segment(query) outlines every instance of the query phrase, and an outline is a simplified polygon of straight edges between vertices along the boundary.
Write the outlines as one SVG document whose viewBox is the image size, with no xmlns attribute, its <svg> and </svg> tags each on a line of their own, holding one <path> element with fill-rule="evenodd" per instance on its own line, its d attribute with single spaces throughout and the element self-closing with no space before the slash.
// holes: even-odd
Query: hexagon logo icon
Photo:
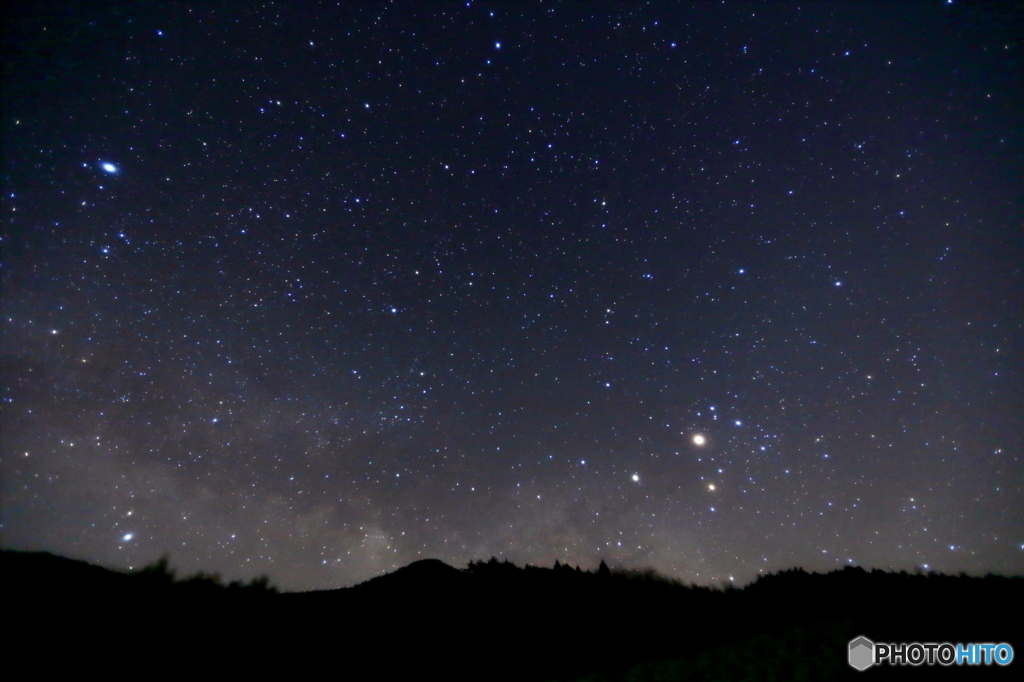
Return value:
<svg viewBox="0 0 1024 682">
<path fill-rule="evenodd" d="M 862 671 L 874 664 L 874 643 L 863 636 L 860 636 L 849 642 L 848 657 L 849 665 L 858 670 Z"/>
</svg>

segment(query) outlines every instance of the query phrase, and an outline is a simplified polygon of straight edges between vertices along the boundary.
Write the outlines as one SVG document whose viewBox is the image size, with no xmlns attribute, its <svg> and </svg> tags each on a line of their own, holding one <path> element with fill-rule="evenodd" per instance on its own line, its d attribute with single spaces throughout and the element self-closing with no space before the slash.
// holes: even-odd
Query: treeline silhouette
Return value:
<svg viewBox="0 0 1024 682">
<path fill-rule="evenodd" d="M 17 584 L 19 590 L 71 599 L 78 598 L 94 598 L 115 599 L 120 596 L 147 597 L 172 596 L 176 598 L 200 598 L 235 596 L 250 598 L 259 595 L 278 592 L 266 576 L 259 576 L 247 582 L 238 580 L 225 583 L 218 574 L 201 572 L 180 579 L 170 565 L 169 557 L 165 556 L 135 572 L 125 573 L 110 570 L 80 561 L 68 559 L 43 552 L 29 553 L 4 550 L 2 556 L 3 577 L 7 585 Z"/>
<path fill-rule="evenodd" d="M 225 584 L 217 573 L 209 574 L 202 571 L 182 579 L 176 579 L 176 572 L 169 566 L 169 557 L 165 556 L 155 562 L 142 568 L 138 573 L 130 574 L 144 589 L 170 589 L 181 594 L 202 596 L 219 594 L 225 589 L 229 595 L 238 594 L 247 596 L 269 592 L 276 593 L 278 589 L 271 585 L 268 577 L 264 575 L 254 578 L 248 582 L 235 580 Z"/>
<path fill-rule="evenodd" d="M 130 660 L 140 673 L 168 666 L 228 673 L 299 674 L 330 673 L 343 679 L 606 680 L 830 680 L 870 675 L 874 679 L 959 677 L 1010 672 L 1000 668 L 874 667 L 861 674 L 846 665 L 846 643 L 861 634 L 877 642 L 1008 642 L 1020 650 L 1024 579 L 1017 577 L 974 577 L 847 568 L 822 575 L 794 569 L 762 577 L 744 588 L 695 586 L 645 570 L 610 570 L 604 562 L 594 571 L 555 562 L 554 567 L 519 566 L 503 560 L 473 561 L 461 571 L 436 560 L 423 560 L 348 589 L 279 594 L 265 578 L 228 583 L 205 573 L 178 579 L 166 558 L 130 575 L 46 554 L 3 552 L 4 618 L 7 659 L 52 660 L 52 650 L 70 653 L 74 671 Z"/>
</svg>

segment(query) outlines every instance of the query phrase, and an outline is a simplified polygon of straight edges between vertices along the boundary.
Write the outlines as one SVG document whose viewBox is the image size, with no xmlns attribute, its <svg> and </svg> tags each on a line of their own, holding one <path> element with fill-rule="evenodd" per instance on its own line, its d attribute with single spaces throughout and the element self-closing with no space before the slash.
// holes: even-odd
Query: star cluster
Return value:
<svg viewBox="0 0 1024 682">
<path fill-rule="evenodd" d="M 518 563 L 647 566 L 697 584 L 740 581 L 794 565 L 822 571 L 840 566 L 1021 573 L 1024 569 L 1021 356 L 1021 62 L 1019 44 L 996 7 L 936 3 L 907 5 L 468 3 L 139 4 L 20 8 L 4 28 L 2 339 L 3 389 L 0 532 L 4 547 L 47 550 L 119 567 L 140 566 L 167 552 L 178 567 L 244 578 L 263 572 L 288 590 L 345 586 L 427 556 L 457 565 L 495 555 Z"/>
</svg>

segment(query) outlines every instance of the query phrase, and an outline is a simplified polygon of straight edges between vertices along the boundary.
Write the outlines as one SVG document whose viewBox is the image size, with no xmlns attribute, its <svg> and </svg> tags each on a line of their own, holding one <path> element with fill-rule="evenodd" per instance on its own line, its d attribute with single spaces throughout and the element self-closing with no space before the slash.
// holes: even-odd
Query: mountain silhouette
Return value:
<svg viewBox="0 0 1024 682">
<path fill-rule="evenodd" d="M 130 575 L 47 554 L 2 552 L 6 660 L 72 672 L 126 665 L 139 672 L 203 670 L 259 674 L 332 674 L 346 679 L 651 680 L 772 679 L 915 679 L 1005 673 L 1001 668 L 876 667 L 861 674 L 846 665 L 846 643 L 861 634 L 877 642 L 1008 642 L 1017 648 L 1024 642 L 1019 615 L 1024 582 L 1021 578 L 949 576 L 868 571 L 850 567 L 824 575 L 795 569 L 764 577 L 742 589 L 689 586 L 648 571 L 584 570 L 557 562 L 555 568 L 521 567 L 492 558 L 459 569 L 434 559 L 422 560 L 350 588 L 279 594 L 263 580 L 225 584 L 213 575 L 177 578 L 165 560 Z"/>
<path fill-rule="evenodd" d="M 356 586 L 358 591 L 377 590 L 415 591 L 429 589 L 458 589 L 465 577 L 465 573 L 436 559 L 423 559 L 415 562 L 399 569 L 392 573 L 377 577 Z"/>
</svg>

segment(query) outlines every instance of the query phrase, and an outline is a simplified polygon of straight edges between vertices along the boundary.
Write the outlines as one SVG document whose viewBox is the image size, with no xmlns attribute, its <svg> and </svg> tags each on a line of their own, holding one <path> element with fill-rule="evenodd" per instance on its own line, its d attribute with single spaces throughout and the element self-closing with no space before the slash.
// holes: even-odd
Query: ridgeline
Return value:
<svg viewBox="0 0 1024 682">
<path fill-rule="evenodd" d="M 979 675 L 1007 680 L 1020 661 L 1006 666 L 876 666 L 860 673 L 847 665 L 847 643 L 861 634 L 876 642 L 1006 642 L 1021 650 L 1024 579 L 1017 577 L 895 573 L 849 567 L 823 575 L 795 569 L 766 576 L 741 589 L 717 589 L 683 584 L 648 571 L 585 571 L 556 562 L 554 568 L 520 567 L 493 559 L 457 569 L 436 560 L 423 560 L 350 588 L 300 593 L 278 593 L 266 579 L 224 584 L 215 576 L 201 574 L 178 580 L 165 559 L 131 575 L 48 554 L 2 552 L 5 661 L 31 670 L 65 672 L 103 670 L 135 675 L 204 671 L 211 674 L 311 675 L 329 674 L 339 679 L 609 680 L 700 680 L 973 679 Z"/>
</svg>

